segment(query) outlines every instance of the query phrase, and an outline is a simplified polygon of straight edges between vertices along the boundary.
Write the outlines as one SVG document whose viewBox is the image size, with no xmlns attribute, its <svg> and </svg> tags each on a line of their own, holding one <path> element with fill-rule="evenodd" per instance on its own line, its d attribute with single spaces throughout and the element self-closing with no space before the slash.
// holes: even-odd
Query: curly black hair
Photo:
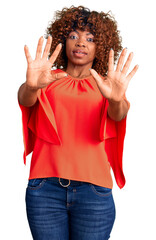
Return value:
<svg viewBox="0 0 156 240">
<path fill-rule="evenodd" d="M 66 40 L 68 36 L 71 31 L 75 31 L 77 29 L 90 31 L 94 36 L 94 41 L 96 45 L 96 55 L 93 64 L 92 68 L 93 68 L 100 74 L 104 76 L 107 74 L 108 68 L 108 60 L 109 54 L 111 47 L 114 51 L 114 60 L 116 61 L 122 48 L 121 44 L 122 40 L 119 33 L 120 33 L 117 27 L 117 23 L 113 16 L 109 12 L 107 13 L 102 12 L 90 11 L 89 9 L 82 6 L 76 7 L 72 6 L 69 8 L 63 8 L 62 11 L 56 11 L 55 14 L 54 20 L 50 22 L 47 28 L 45 37 L 48 38 L 49 35 L 51 35 L 53 39 L 49 56 L 50 57 L 57 45 L 57 44 L 62 43 L 62 50 L 57 59 L 54 65 L 56 68 L 60 68 L 67 69 L 66 45 Z"/>
</svg>

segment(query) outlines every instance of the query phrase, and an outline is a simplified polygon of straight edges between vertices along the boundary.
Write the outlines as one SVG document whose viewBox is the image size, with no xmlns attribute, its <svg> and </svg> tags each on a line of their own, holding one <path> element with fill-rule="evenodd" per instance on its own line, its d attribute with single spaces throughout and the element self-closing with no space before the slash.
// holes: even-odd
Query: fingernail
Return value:
<svg viewBox="0 0 156 240">
<path fill-rule="evenodd" d="M 92 68 L 89 68 L 89 72 L 91 69 Z"/>
</svg>

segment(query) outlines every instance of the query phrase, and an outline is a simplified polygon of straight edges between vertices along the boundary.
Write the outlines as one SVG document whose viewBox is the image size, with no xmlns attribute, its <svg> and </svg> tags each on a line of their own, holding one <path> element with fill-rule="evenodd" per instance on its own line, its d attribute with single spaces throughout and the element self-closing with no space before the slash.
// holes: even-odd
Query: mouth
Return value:
<svg viewBox="0 0 156 240">
<path fill-rule="evenodd" d="M 87 53 L 81 50 L 75 50 L 74 49 L 73 54 L 78 57 L 82 57 L 87 55 Z"/>
</svg>

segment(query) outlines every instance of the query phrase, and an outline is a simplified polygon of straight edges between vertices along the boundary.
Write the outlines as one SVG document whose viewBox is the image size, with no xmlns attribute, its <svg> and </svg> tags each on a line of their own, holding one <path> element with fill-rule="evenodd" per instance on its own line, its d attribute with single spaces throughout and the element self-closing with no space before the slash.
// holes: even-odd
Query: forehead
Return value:
<svg viewBox="0 0 156 240">
<path fill-rule="evenodd" d="M 76 29 L 70 32 L 74 32 L 78 34 L 79 35 L 86 35 L 89 36 L 87 35 L 94 36 L 90 31 L 86 29 L 87 30 L 84 30 Z"/>
</svg>

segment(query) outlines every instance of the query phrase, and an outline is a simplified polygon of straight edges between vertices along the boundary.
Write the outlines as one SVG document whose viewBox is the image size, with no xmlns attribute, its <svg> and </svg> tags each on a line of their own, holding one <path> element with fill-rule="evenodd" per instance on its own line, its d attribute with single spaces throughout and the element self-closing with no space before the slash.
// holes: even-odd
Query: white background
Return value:
<svg viewBox="0 0 156 240">
<path fill-rule="evenodd" d="M 115 224 L 111 236 L 110 240 L 156 239 L 155 226 L 156 205 L 155 183 L 155 163 L 156 159 L 155 152 L 156 117 L 155 108 L 155 90 L 156 86 L 155 67 L 156 41 L 155 24 L 156 22 L 154 1 L 150 0 L 146 1 L 137 0 L 110 0 L 105 1 L 98 0 L 94 1 L 80 0 L 59 0 L 55 1 L 49 0 L 32 0 L 22 1 L 16 0 L 12 1 L 5 0 L 0 7 L 0 57 L 1 61 L 0 68 L 0 142 L 0 161 L 1 165 L 0 172 L 0 216 L 1 222 L 0 239 L 7 240 L 12 239 L 21 240 L 32 240 L 27 221 L 25 209 L 25 192 L 29 171 L 30 158 L 26 167 L 24 166 L 22 157 L 23 151 L 21 116 L 17 101 L 17 92 L 19 87 L 25 80 L 26 66 L 27 68 L 24 52 L 24 44 L 28 45 L 34 58 L 37 42 L 39 37 L 44 34 L 49 21 L 53 18 L 53 14 L 55 10 L 60 10 L 64 7 L 83 5 L 93 10 L 106 12 L 111 10 L 117 21 L 123 40 L 123 46 L 134 52 L 134 59 L 132 65 L 139 64 L 139 69 L 137 73 L 130 83 L 127 93 L 127 97 L 131 104 L 127 122 L 127 132 L 125 141 L 124 156 L 124 170 L 127 182 L 124 189 L 120 190 L 114 182 L 114 197 L 116 205 L 117 213 Z"/>
</svg>

